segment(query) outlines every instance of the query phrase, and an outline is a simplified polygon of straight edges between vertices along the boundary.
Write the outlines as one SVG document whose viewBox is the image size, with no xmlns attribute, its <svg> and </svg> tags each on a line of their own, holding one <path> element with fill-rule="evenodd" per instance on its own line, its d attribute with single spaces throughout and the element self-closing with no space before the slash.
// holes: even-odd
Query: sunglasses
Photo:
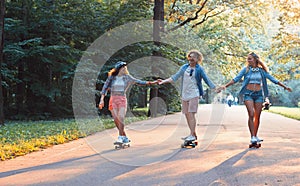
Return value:
<svg viewBox="0 0 300 186">
<path fill-rule="evenodd" d="M 251 70 L 254 72 L 258 72 L 259 70 L 259 68 L 252 68 Z"/>
<path fill-rule="evenodd" d="M 194 69 L 191 69 L 190 72 L 189 76 L 190 75 L 191 77 L 194 71 Z"/>
</svg>

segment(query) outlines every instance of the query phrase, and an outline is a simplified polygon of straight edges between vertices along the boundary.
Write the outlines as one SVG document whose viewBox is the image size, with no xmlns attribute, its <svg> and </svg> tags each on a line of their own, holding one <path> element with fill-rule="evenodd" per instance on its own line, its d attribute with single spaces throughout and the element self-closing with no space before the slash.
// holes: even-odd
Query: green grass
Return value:
<svg viewBox="0 0 300 186">
<path fill-rule="evenodd" d="M 275 106 L 271 106 L 269 112 L 270 112 L 282 115 L 286 117 L 298 120 L 300 120 L 300 108 L 298 107 L 283 107 Z"/>
<path fill-rule="evenodd" d="M 49 121 L 21 122 L 9 122 L 4 126 L 0 126 L 0 159 L 5 160 L 15 158 L 15 157 L 25 155 L 31 152 L 38 151 L 45 148 L 55 145 L 64 143 L 81 138 L 85 137 L 94 133 L 102 131 L 106 129 L 116 127 L 112 118 L 106 118 L 104 119 L 94 119 L 71 120 Z M 144 116 L 139 117 L 127 117 L 125 123 L 128 124 L 136 121 L 148 119 Z"/>
</svg>

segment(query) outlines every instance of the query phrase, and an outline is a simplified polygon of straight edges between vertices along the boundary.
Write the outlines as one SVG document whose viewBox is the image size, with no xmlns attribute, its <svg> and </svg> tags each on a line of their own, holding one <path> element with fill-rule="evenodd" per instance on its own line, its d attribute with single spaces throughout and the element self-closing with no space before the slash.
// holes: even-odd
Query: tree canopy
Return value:
<svg viewBox="0 0 300 186">
<path fill-rule="evenodd" d="M 7 1 L 5 6 L 3 62 L 1 64 L 1 73 L 5 116 L 9 119 L 38 119 L 72 117 L 72 85 L 75 68 L 83 53 L 93 41 L 108 31 L 129 22 L 153 19 L 154 1 L 132 0 L 121 1 L 91 0 L 82 1 L 78 0 L 59 1 L 49 0 L 44 1 L 28 0 L 17 0 L 15 1 Z M 171 28 L 167 28 L 166 32 L 171 33 L 184 26 L 188 31 L 196 33 L 208 46 L 210 57 L 205 59 L 204 64 L 208 69 L 217 69 L 223 75 L 223 79 L 217 79 L 219 84 L 229 80 L 246 64 L 245 56 L 251 51 L 256 51 L 271 69 L 272 74 L 280 80 L 288 82 L 296 87 L 300 78 L 299 71 L 299 46 L 300 42 L 299 37 L 300 30 L 299 25 L 300 2 L 296 0 L 251 0 L 247 1 L 241 0 L 232 1 L 224 0 L 165 0 L 164 11 L 164 21 L 175 25 Z M 123 49 L 111 59 L 111 63 L 119 59 L 133 60 L 142 57 L 153 55 L 152 50 L 160 50 L 163 57 L 183 63 L 185 59 L 184 52 L 175 50 L 170 46 L 162 45 L 158 48 L 148 42 L 136 44 Z M 101 71 L 99 82 L 102 83 L 106 78 L 105 74 L 112 66 L 105 66 Z M 293 96 L 297 101 L 289 102 L 291 106 L 299 103 L 299 97 Z M 281 94 L 274 94 L 274 99 L 280 100 Z M 238 92 L 238 86 L 229 89 L 233 92 Z M 275 88 L 273 92 L 279 92 Z"/>
</svg>

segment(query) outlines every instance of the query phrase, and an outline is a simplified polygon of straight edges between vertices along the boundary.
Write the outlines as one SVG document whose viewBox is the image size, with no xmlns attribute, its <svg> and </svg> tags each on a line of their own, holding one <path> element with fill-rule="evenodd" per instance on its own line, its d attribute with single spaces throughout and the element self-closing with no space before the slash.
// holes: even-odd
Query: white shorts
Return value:
<svg viewBox="0 0 300 186">
<path fill-rule="evenodd" d="M 196 113 L 198 109 L 199 99 L 199 97 L 194 97 L 196 98 L 193 98 L 187 101 L 182 100 L 182 113 L 186 114 L 189 113 Z"/>
</svg>

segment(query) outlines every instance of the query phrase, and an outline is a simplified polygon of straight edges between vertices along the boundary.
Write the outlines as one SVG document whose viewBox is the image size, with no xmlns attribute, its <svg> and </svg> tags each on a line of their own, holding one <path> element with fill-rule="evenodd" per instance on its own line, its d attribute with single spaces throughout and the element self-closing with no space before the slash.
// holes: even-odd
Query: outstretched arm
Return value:
<svg viewBox="0 0 300 186">
<path fill-rule="evenodd" d="M 172 78 L 167 78 L 169 79 L 161 80 L 160 79 L 159 85 L 166 83 L 170 83 L 173 82 Z"/>
<path fill-rule="evenodd" d="M 289 87 L 288 87 L 282 83 L 280 82 L 278 82 L 278 86 L 279 85 L 285 89 L 286 90 L 290 92 L 292 92 L 292 89 Z"/>
<path fill-rule="evenodd" d="M 235 83 L 234 80 L 232 80 L 226 84 L 219 87 L 218 90 L 219 91 L 220 90 L 224 90 L 228 87 L 234 84 Z"/>
<path fill-rule="evenodd" d="M 159 78 L 158 80 L 153 81 L 149 81 L 148 80 L 147 85 L 159 84 L 159 83 L 161 80 Z"/>
<path fill-rule="evenodd" d="M 232 80 L 223 86 L 226 88 L 234 84 L 235 83 L 234 80 Z"/>
<path fill-rule="evenodd" d="M 279 85 L 284 88 L 284 89 L 290 91 L 288 92 L 292 92 L 292 89 L 289 87 L 288 87 L 275 78 L 267 72 L 265 72 L 265 74 L 266 78 L 270 80 L 272 82 Z"/>
</svg>

